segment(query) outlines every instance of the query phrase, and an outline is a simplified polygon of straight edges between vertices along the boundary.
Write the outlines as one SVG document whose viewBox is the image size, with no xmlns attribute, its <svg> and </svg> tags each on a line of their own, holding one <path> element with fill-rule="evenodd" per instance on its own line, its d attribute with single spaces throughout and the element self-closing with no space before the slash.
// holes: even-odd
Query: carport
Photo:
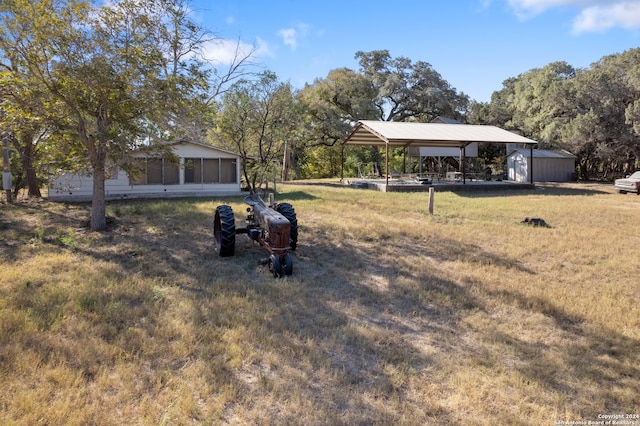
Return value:
<svg viewBox="0 0 640 426">
<path fill-rule="evenodd" d="M 342 145 L 385 146 L 386 151 L 385 158 L 385 185 L 389 185 L 389 147 L 401 147 L 406 148 L 410 146 L 459 148 L 460 152 L 463 183 L 466 183 L 465 150 L 468 145 L 474 142 L 484 143 L 515 144 L 528 147 L 533 159 L 533 146 L 538 143 L 533 140 L 494 126 L 482 125 L 431 123 L 403 122 L 391 122 L 368 120 L 360 120 L 342 143 Z M 530 183 L 533 184 L 533 173 L 530 173 Z"/>
</svg>

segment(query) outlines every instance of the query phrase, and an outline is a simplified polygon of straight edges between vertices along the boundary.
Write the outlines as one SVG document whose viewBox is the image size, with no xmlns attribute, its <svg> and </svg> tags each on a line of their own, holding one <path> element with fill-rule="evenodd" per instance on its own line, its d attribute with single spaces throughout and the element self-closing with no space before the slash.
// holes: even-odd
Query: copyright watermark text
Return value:
<svg viewBox="0 0 640 426">
<path fill-rule="evenodd" d="M 594 419 L 588 420 L 556 420 L 553 424 L 557 426 L 582 425 L 591 425 L 614 426 L 614 425 L 621 426 L 640 426 L 640 414 L 633 413 L 635 414 L 598 414 Z"/>
</svg>

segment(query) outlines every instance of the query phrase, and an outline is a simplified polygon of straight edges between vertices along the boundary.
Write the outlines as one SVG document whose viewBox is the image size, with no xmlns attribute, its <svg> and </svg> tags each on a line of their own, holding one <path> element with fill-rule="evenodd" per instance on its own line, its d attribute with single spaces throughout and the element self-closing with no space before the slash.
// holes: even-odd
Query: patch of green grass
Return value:
<svg viewBox="0 0 640 426">
<path fill-rule="evenodd" d="M 75 250 L 78 244 L 78 239 L 76 233 L 73 231 L 68 231 L 65 233 L 61 233 L 58 237 L 60 244 L 67 248 L 71 250 Z"/>
</svg>

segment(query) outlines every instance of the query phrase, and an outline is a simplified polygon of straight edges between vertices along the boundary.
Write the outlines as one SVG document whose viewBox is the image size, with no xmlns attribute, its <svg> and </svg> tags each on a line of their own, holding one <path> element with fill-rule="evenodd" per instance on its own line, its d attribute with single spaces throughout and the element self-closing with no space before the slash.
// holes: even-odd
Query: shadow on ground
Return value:
<svg viewBox="0 0 640 426">
<path fill-rule="evenodd" d="M 162 215 L 126 213 L 112 232 L 104 233 L 90 245 L 77 244 L 74 253 L 101 261 L 102 274 L 113 274 L 124 283 L 129 275 L 158 280 L 157 285 L 132 291 L 124 289 L 101 290 L 78 296 L 82 316 L 89 319 L 94 337 L 117 348 L 124 362 L 142 363 L 152 372 L 142 380 L 168 376 L 178 382 L 186 364 L 198 362 L 211 367 L 201 376 L 211 394 L 201 397 L 213 400 L 230 388 L 237 390 L 218 415 L 230 422 L 244 410 L 243 419 L 272 423 L 293 423 L 302 418 L 333 424 L 375 424 L 449 422 L 464 421 L 464 413 L 457 412 L 447 400 L 464 400 L 449 378 L 458 363 L 477 373 L 511 370 L 549 395 L 565 394 L 566 408 L 590 406 L 590 401 L 603 401 L 608 413 L 629 411 L 640 402 L 640 360 L 637 350 L 640 343 L 612 330 L 593 330 L 581 316 L 569 315 L 551 302 L 516 292 L 488 292 L 481 282 L 463 284 L 453 280 L 437 267 L 415 269 L 409 260 L 417 253 L 433 259 L 434 264 L 464 259 L 481 264 L 493 264 L 524 277 L 537 273 L 518 262 L 459 241 L 441 241 L 441 246 L 415 241 L 408 246 L 386 239 L 383 244 L 344 240 L 337 244 L 309 226 L 301 236 L 294 258 L 294 277 L 276 281 L 258 261 L 266 252 L 244 236 L 238 236 L 235 258 L 217 258 L 210 228 L 212 213 L 194 208 L 187 226 L 168 223 Z M 86 352 L 81 359 L 56 343 L 55 332 L 46 327 L 60 318 L 49 316 L 70 302 L 64 298 L 43 303 L 43 287 L 25 287 L 16 296 L 0 296 L 46 320 L 41 329 L 52 335 L 35 344 L 45 361 L 52 360 L 77 369 L 88 387 L 93 381 L 100 367 L 117 361 L 99 350 Z M 550 318 L 563 346 L 527 341 L 505 330 L 504 324 L 493 318 L 485 327 L 471 328 L 466 320 L 481 313 L 489 317 L 491 309 L 486 300 L 497 300 L 513 309 Z M 170 348 L 180 336 L 162 333 L 164 310 L 189 306 L 188 324 L 199 337 L 188 351 L 179 356 Z M 486 401 L 487 407 L 477 409 L 497 423 L 521 424 L 504 413 L 490 413 L 492 401 Z M 20 236 L 30 234 L 29 225 L 18 220 L 0 216 L 1 228 L 18 227 Z M 252 338 L 232 341 L 240 356 L 221 343 L 234 330 Z M 17 353 L 3 353 L 2 368 L 8 372 Z M 69 224 L 77 220 L 53 211 L 51 221 Z M 314 198 L 302 191 L 287 193 L 287 201 Z M 167 390 L 170 382 L 155 384 L 158 393 Z M 171 292 L 172 298 L 159 300 L 158 291 Z M 522 387 L 515 390 L 515 398 L 527 399 Z M 156 346 L 151 352 L 141 342 L 152 340 Z M 158 359 L 158 354 L 174 354 L 168 359 Z M 259 404 L 253 415 L 246 407 Z M 477 354 L 488 354 L 481 362 Z M 586 419 L 595 414 L 583 412 Z"/>
</svg>

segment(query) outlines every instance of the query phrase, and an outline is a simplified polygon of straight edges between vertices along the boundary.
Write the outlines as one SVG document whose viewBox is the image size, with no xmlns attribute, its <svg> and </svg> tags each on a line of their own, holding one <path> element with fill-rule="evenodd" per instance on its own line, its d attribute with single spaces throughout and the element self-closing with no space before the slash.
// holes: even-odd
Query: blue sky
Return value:
<svg viewBox="0 0 640 426">
<path fill-rule="evenodd" d="M 193 0 L 191 4 L 194 18 L 213 32 L 219 39 L 217 44 L 209 46 L 209 57 L 224 63 L 230 47 L 240 41 L 244 49 L 256 46 L 256 61 L 277 74 L 280 79 L 300 88 L 318 78 L 325 78 L 330 70 L 345 67 L 357 70 L 358 64 L 354 57 L 356 51 L 389 50 L 392 57 L 404 56 L 412 60 L 428 62 L 454 87 L 474 100 L 488 102 L 493 92 L 501 89 L 503 81 L 534 68 L 540 68 L 554 61 L 565 61 L 577 68 L 588 67 L 602 57 L 640 46 L 640 0 L 409 0 L 396 2 L 316 0 L 271 0 L 267 1 L 231 0 L 220 2 L 209 0 Z"/>
</svg>

